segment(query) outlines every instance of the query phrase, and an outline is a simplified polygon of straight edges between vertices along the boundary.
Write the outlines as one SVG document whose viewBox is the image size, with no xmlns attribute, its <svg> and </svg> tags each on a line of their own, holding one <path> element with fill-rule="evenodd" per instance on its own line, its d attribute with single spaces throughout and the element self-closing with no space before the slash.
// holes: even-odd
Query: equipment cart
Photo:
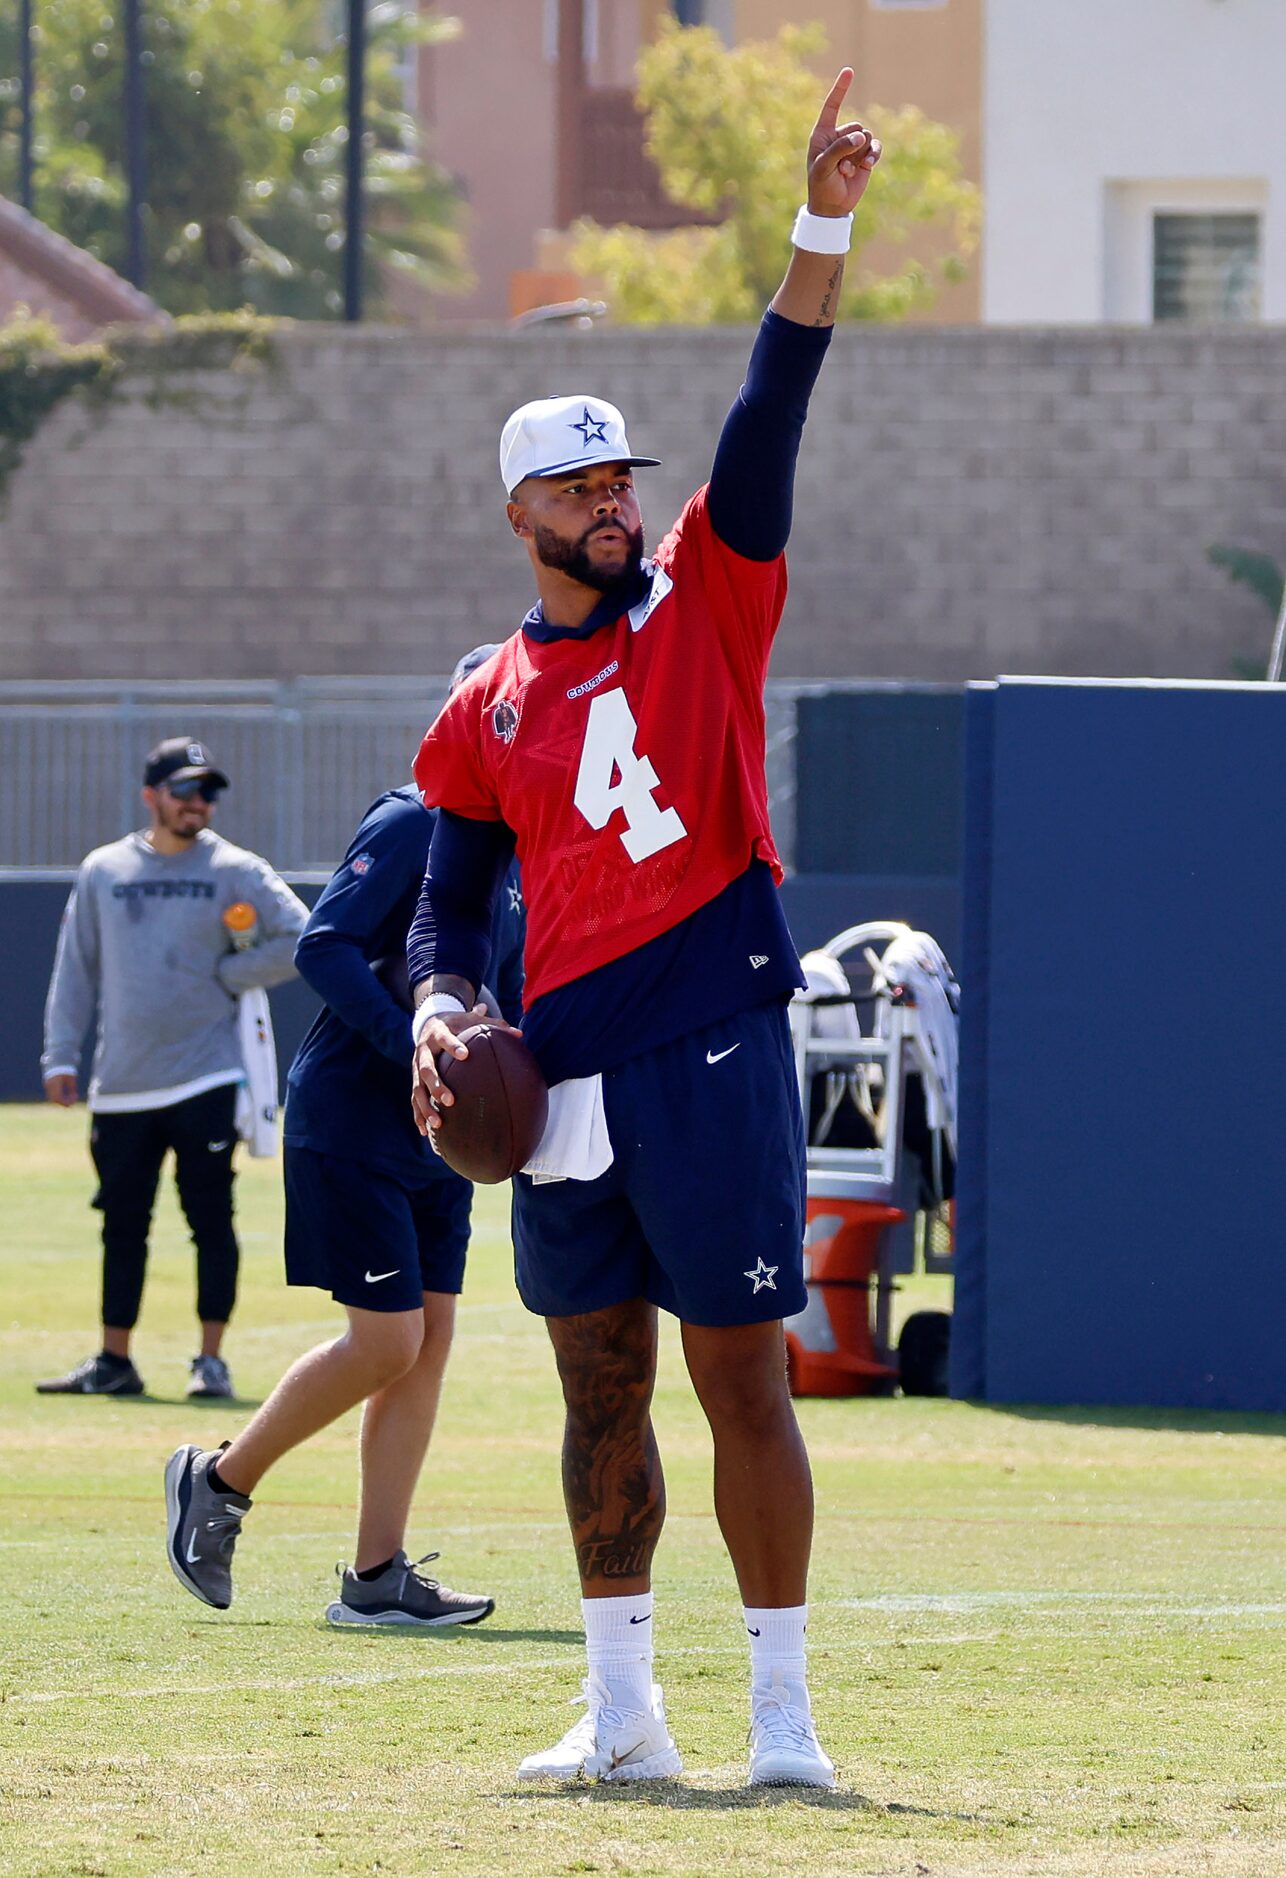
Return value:
<svg viewBox="0 0 1286 1878">
<path fill-rule="evenodd" d="M 850 927 L 803 960 L 809 988 L 791 1003 L 790 1018 L 808 1141 L 805 1271 L 809 1294 L 806 1309 L 786 1322 L 787 1359 L 793 1394 L 834 1396 L 875 1393 L 946 1395 L 950 1317 L 946 1311 L 918 1311 L 906 1319 L 895 1349 L 891 1338 L 893 1301 L 900 1275 L 951 1272 L 959 988 L 936 941 L 899 922 L 876 921 Z"/>
</svg>

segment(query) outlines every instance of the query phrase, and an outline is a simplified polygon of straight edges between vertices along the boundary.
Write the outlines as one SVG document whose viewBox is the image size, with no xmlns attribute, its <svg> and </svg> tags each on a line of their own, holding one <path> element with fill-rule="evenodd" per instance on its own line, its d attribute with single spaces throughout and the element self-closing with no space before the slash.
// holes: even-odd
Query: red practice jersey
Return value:
<svg viewBox="0 0 1286 1878">
<path fill-rule="evenodd" d="M 630 612 L 586 637 L 542 641 L 520 631 L 458 688 L 423 740 L 413 771 L 425 801 L 471 819 L 503 821 L 515 834 L 527 906 L 526 997 L 529 1002 L 645 944 L 696 912 L 760 858 L 783 875 L 770 829 L 765 770 L 764 682 L 787 586 L 784 555 L 762 563 L 735 554 L 713 532 L 704 488 L 693 497 L 656 552 L 650 592 Z"/>
</svg>

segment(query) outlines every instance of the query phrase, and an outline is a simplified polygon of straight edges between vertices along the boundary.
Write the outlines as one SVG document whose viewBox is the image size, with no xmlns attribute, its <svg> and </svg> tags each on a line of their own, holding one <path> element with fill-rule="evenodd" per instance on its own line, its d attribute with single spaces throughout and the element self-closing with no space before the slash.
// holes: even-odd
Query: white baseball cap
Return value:
<svg viewBox="0 0 1286 1878">
<path fill-rule="evenodd" d="M 607 462 L 619 462 L 632 466 L 656 466 L 661 459 L 632 453 L 620 410 L 604 400 L 582 394 L 531 401 L 513 412 L 502 429 L 499 454 L 500 470 L 506 491 L 510 495 L 526 477 L 554 475 Z"/>
</svg>

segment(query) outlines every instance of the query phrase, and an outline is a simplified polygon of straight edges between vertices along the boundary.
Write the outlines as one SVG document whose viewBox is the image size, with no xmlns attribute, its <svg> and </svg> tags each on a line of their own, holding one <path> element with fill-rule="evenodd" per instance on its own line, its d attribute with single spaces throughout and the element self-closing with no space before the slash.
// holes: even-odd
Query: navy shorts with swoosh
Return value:
<svg viewBox="0 0 1286 1878">
<path fill-rule="evenodd" d="M 285 1259 L 288 1285 L 321 1287 L 342 1304 L 386 1313 L 422 1309 L 423 1292 L 457 1293 L 461 1290 L 469 1237 L 472 1185 L 456 1176 L 437 1176 L 420 1186 L 408 1187 L 396 1178 L 368 1166 L 286 1142 L 283 1163 L 286 1204 Z"/>
<path fill-rule="evenodd" d="M 544 1316 L 567 1316 L 603 1309 L 641 1295 L 694 1325 L 734 1325 L 785 1318 L 804 1309 L 803 1257 L 805 1166 L 804 1132 L 785 1004 L 776 1002 L 747 1009 L 604 1072 L 604 1105 L 615 1161 L 598 1180 L 541 1182 L 520 1174 L 513 1182 L 513 1227 L 517 1286 L 527 1308 Z"/>
</svg>

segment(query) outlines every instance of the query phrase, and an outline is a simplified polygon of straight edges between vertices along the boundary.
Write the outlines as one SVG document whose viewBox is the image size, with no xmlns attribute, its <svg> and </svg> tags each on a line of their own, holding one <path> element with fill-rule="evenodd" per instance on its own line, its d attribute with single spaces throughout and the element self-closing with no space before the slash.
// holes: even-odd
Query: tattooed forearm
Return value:
<svg viewBox="0 0 1286 1878">
<path fill-rule="evenodd" d="M 665 1517 L 664 1481 L 650 1417 L 656 1350 L 656 1316 L 654 1308 L 634 1302 L 600 1312 L 549 1321 L 567 1410 L 562 1462 L 564 1494 L 582 1582 L 587 1590 L 607 1582 L 646 1578 Z"/>
<path fill-rule="evenodd" d="M 844 260 L 842 256 L 837 260 L 835 268 L 831 275 L 821 302 L 818 314 L 812 322 L 814 326 L 819 327 L 833 323 L 834 316 L 832 311 L 844 273 Z"/>
</svg>

